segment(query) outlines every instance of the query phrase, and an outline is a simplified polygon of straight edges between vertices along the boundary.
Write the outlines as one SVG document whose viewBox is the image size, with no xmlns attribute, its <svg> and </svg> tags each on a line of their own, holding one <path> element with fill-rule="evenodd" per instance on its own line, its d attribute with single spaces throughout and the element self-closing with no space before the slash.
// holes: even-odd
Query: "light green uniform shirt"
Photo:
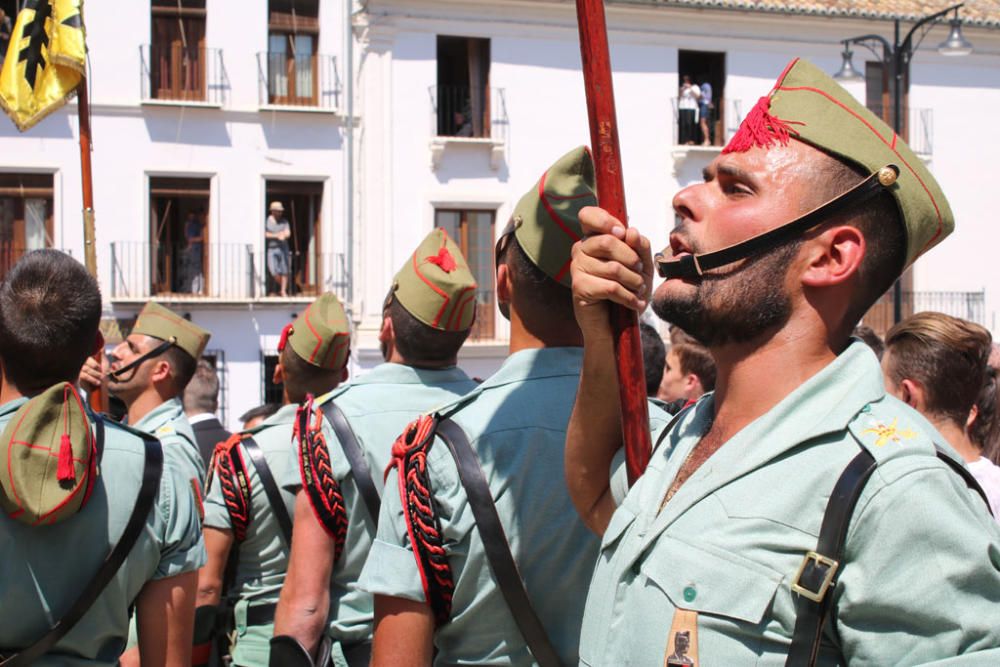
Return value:
<svg viewBox="0 0 1000 667">
<path fill-rule="evenodd" d="M 457 367 L 437 370 L 423 369 L 395 363 L 383 363 L 357 379 L 320 398 L 319 405 L 331 399 L 344 413 L 365 453 L 377 491 L 382 494 L 383 474 L 390 460 L 392 444 L 407 425 L 423 413 L 467 393 L 476 387 L 476 383 Z M 344 550 L 334 567 L 331 578 L 331 605 L 329 635 L 338 642 L 348 644 L 371 641 L 373 627 L 373 600 L 370 594 L 358 588 L 358 580 L 374 539 L 376 523 L 369 515 L 350 473 L 350 466 L 332 427 L 324 420 L 324 436 L 328 444 L 333 474 L 341 485 L 348 518 L 348 527 Z M 301 487 L 300 471 L 297 466 L 281 483 L 287 487 L 296 490 Z"/>
<path fill-rule="evenodd" d="M 575 664 L 586 591 L 597 555 L 598 539 L 582 524 L 568 496 L 563 469 L 565 434 L 577 389 L 582 360 L 581 347 L 521 350 L 508 358 L 499 370 L 468 396 L 436 412 L 450 417 L 464 430 L 478 456 L 532 604 L 564 664 Z M 533 660 L 489 568 L 478 531 L 452 456 L 444 442 L 437 439 L 428 454 L 427 468 L 434 502 L 455 584 L 451 622 L 439 627 L 435 636 L 436 665 L 533 665 Z M 372 593 L 425 602 L 425 594 L 405 523 L 395 469 L 387 478 L 377 537 L 362 576 L 361 586 Z M 666 415 L 651 405 L 654 419 L 661 423 Z"/>
<path fill-rule="evenodd" d="M 267 665 L 269 657 L 269 641 L 273 634 L 273 622 L 263 626 L 247 627 L 246 614 L 248 607 L 276 603 L 287 572 L 289 550 L 256 469 L 244 447 L 240 445 L 251 491 L 251 512 L 245 540 L 232 546 L 240 552 L 233 589 L 226 594 L 240 597 L 235 608 L 236 639 L 232 655 L 236 665 Z M 298 466 L 292 443 L 292 433 L 297 404 L 285 406 L 250 432 L 258 445 L 276 482 L 291 474 L 298 475 Z M 232 524 L 217 477 L 213 477 L 205 502 L 205 526 L 230 531 Z M 289 518 L 294 517 L 295 494 L 281 488 L 281 494 Z"/>
<path fill-rule="evenodd" d="M 157 406 L 136 423 L 133 428 L 155 435 L 163 445 L 165 459 L 174 459 L 181 469 L 189 471 L 189 479 L 197 479 L 199 491 L 203 493 L 203 484 L 205 477 L 205 463 L 198 449 L 193 431 L 184 413 L 180 399 L 172 398 Z"/>
<path fill-rule="evenodd" d="M 109 421 L 105 427 L 105 437 L 98 475 L 87 503 L 76 515 L 54 525 L 31 527 L 0 514 L 0 652 L 30 646 L 63 616 L 98 569 L 123 532 L 138 497 L 144 466 L 145 449 L 142 439 Z M 197 570 L 205 561 L 198 512 L 187 475 L 176 464 L 165 460 L 158 493 L 143 532 L 120 569 L 85 615 L 46 657 L 33 664 L 43 667 L 75 667 L 85 665 L 114 665 L 125 647 L 129 621 L 128 611 L 146 582 Z M 0 426 L 1 430 L 26 399 L 19 399 L 0 406 Z"/>
<path fill-rule="evenodd" d="M 865 447 L 879 464 L 866 485 L 851 519 L 839 582 L 831 591 L 832 603 L 818 664 L 862 666 L 918 665 L 968 653 L 947 663 L 1000 665 L 1000 532 L 981 498 L 969 490 L 962 478 L 936 458 L 932 440 L 945 442 L 919 414 L 885 393 L 880 366 L 867 346 L 854 340 L 838 358 L 766 413 L 736 434 L 695 472 L 660 511 L 661 501 L 687 456 L 710 425 L 715 397 L 707 396 L 680 419 L 613 516 L 605 534 L 587 602 L 580 657 L 583 665 L 662 665 L 676 609 L 697 611 L 697 648 L 701 665 L 784 665 L 796 619 L 796 597 L 789 588 L 805 553 L 816 548 L 820 526 L 833 486 L 847 465 Z"/>
</svg>

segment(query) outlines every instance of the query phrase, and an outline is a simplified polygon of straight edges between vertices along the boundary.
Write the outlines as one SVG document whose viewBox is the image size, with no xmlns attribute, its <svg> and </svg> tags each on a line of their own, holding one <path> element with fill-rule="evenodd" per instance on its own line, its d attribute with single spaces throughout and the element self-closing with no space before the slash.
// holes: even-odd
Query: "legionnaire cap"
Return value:
<svg viewBox="0 0 1000 667">
<path fill-rule="evenodd" d="M 512 233 L 527 257 L 546 274 L 567 287 L 571 286 L 570 271 L 572 245 L 582 237 L 582 228 L 577 215 L 583 207 L 597 205 L 597 200 L 594 164 L 589 149 L 581 146 L 564 155 L 545 172 L 535 186 L 522 197 L 514 209 L 512 217 L 497 243 L 495 255 L 498 259 Z"/>
<path fill-rule="evenodd" d="M 869 175 L 891 164 L 899 167 L 898 177 L 889 190 L 897 202 L 906 232 L 907 242 L 905 266 L 909 265 L 954 230 L 954 217 L 942 190 L 921 159 L 881 120 L 820 69 L 805 60 L 795 59 L 788 65 L 767 97 L 762 98 L 745 119 L 724 152 L 744 151 L 754 146 L 770 146 L 793 138 L 818 148 L 844 161 L 859 166 Z"/>
<path fill-rule="evenodd" d="M 386 300 L 385 307 L 394 299 L 408 312 L 421 322 L 433 328 L 443 331 L 463 331 L 469 329 L 475 320 L 477 284 L 458 245 L 450 239 L 444 229 L 438 228 L 430 232 L 395 276 L 392 289 Z"/>
<path fill-rule="evenodd" d="M 155 302 L 149 301 L 140 313 L 131 333 L 145 334 L 166 341 L 170 341 L 179 348 L 187 353 L 196 360 L 200 358 L 211 335 L 208 331 Z"/>
<path fill-rule="evenodd" d="M 89 497 L 96 474 L 97 447 L 81 398 L 72 384 L 63 382 L 30 399 L 15 412 L 0 436 L 0 455 L 5 467 L 0 475 L 0 505 L 10 517 L 30 525 L 42 525 L 55 523 L 70 517 L 83 507 Z"/>
<path fill-rule="evenodd" d="M 288 345 L 295 354 L 311 365 L 328 370 L 339 370 L 346 366 L 350 351 L 350 331 L 348 318 L 340 301 L 333 293 L 327 292 L 318 297 L 303 313 L 296 321 L 287 325 L 282 333 L 278 348 L 280 353 Z"/>
</svg>

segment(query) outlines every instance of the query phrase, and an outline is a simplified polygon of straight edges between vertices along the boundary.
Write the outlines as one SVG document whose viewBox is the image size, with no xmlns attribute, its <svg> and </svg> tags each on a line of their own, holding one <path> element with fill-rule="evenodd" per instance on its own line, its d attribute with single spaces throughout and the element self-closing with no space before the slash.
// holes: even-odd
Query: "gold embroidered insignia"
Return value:
<svg viewBox="0 0 1000 667">
<path fill-rule="evenodd" d="M 876 435 L 875 446 L 881 447 L 890 442 L 900 443 L 903 440 L 909 440 L 916 436 L 916 432 L 908 428 L 898 429 L 898 418 L 894 418 L 891 424 L 887 425 L 881 422 L 875 422 L 873 426 L 863 431 L 863 435 L 871 434 Z"/>
</svg>

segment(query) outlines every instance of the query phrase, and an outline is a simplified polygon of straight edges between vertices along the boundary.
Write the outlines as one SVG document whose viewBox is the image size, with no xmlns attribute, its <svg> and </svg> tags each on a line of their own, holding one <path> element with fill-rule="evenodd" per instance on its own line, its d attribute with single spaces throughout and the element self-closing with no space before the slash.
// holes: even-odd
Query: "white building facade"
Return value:
<svg viewBox="0 0 1000 667">
<path fill-rule="evenodd" d="M 376 338 L 390 278 L 433 225 L 443 226 L 460 242 L 480 283 L 479 323 L 459 362 L 473 375 L 487 376 L 505 356 L 506 325 L 492 298 L 492 244 L 518 198 L 556 157 L 589 139 L 573 1 L 375 0 L 346 6 L 343 0 L 121 0 L 88 3 L 98 260 L 109 330 L 126 325 L 148 298 L 156 298 L 214 332 L 208 349 L 223 377 L 226 422 L 235 427 L 239 413 L 276 395 L 268 380 L 281 327 L 323 289 L 337 292 L 348 305 L 356 326 L 352 371 L 358 373 L 380 361 Z M 682 187 L 700 179 L 701 172 L 791 58 L 806 57 L 832 73 L 841 65 L 841 39 L 874 32 L 892 39 L 892 20 L 838 16 L 836 7 L 861 3 L 816 3 L 813 14 L 796 14 L 774 3 L 767 12 L 698 7 L 694 2 L 609 2 L 608 16 L 630 222 L 662 246 L 672 223 L 671 197 Z M 964 30 L 976 51 L 960 60 L 939 56 L 933 48 L 947 36 L 947 23 L 932 29 L 912 61 L 906 120 L 912 144 L 938 177 L 957 215 L 957 233 L 918 262 L 907 290 L 907 308 L 933 308 L 977 320 L 996 332 L 1000 273 L 990 268 L 997 241 L 990 174 L 1000 137 L 990 113 L 1000 105 L 1000 20 L 971 3 Z M 73 103 L 22 136 L 9 123 L 0 124 L 0 245 L 8 264 L 24 249 L 49 245 L 83 256 L 76 107 Z M 267 266 L 266 211 L 271 201 L 281 201 L 292 230 L 290 296 L 283 297 Z M 707 138 L 680 127 L 676 98 L 683 75 L 713 87 Z M 856 46 L 854 63 L 869 79 L 847 87 L 873 109 L 886 102 L 879 62 Z M 190 248 L 200 229 L 203 246 Z"/>
</svg>

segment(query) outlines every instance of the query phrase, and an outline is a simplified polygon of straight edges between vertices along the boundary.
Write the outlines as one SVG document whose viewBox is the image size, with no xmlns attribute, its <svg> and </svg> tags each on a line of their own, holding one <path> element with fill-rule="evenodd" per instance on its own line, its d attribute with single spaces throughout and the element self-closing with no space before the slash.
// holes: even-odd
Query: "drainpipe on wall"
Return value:
<svg viewBox="0 0 1000 667">
<path fill-rule="evenodd" d="M 354 255 L 354 92 L 353 37 L 353 0 L 344 0 L 344 36 L 346 87 L 346 113 L 345 122 L 346 144 L 346 243 L 347 247 L 345 260 L 347 274 L 348 306 L 348 317 L 355 319 L 355 276 L 353 260 Z"/>
</svg>

